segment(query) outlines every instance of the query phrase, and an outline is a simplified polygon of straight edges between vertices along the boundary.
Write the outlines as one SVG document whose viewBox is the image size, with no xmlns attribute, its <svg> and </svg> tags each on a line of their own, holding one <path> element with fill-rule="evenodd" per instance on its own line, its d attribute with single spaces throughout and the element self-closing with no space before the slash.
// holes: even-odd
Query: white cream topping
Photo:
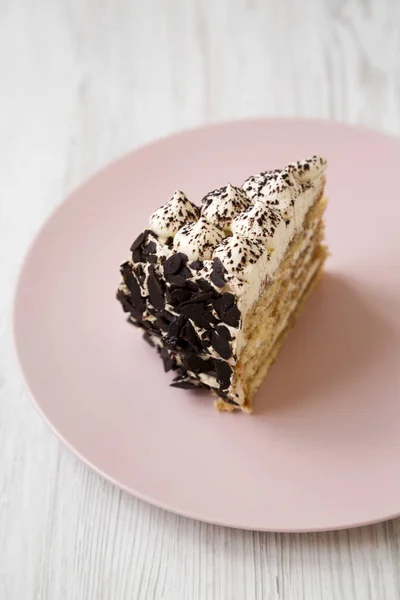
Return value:
<svg viewBox="0 0 400 600">
<path fill-rule="evenodd" d="M 188 200 L 184 193 L 180 191 L 176 191 L 168 202 L 153 213 L 150 218 L 149 223 L 151 230 L 155 232 L 162 241 L 174 236 L 181 227 L 188 223 L 197 221 L 199 217 L 200 212 L 198 208 Z"/>
<path fill-rule="evenodd" d="M 201 213 L 208 222 L 217 226 L 222 229 L 228 234 L 231 230 L 231 224 L 236 215 L 242 212 L 250 205 L 251 201 L 242 189 L 228 184 L 228 186 L 212 191 L 203 198 Z"/>
<path fill-rule="evenodd" d="M 222 230 L 210 223 L 202 216 L 197 222 L 188 224 L 182 227 L 175 236 L 173 244 L 176 250 L 182 252 L 188 256 L 189 260 L 208 259 L 212 257 L 213 250 L 219 245 L 224 238 L 224 234 Z"/>
<path fill-rule="evenodd" d="M 301 160 L 294 163 L 289 164 L 287 168 L 299 182 L 303 183 L 307 183 L 322 175 L 327 167 L 327 160 L 320 156 L 315 155 L 310 158 L 305 160 Z"/>
<path fill-rule="evenodd" d="M 266 205 L 261 202 L 257 201 L 245 211 L 238 216 L 232 223 L 232 231 L 239 236 L 260 241 L 269 248 L 273 249 L 280 238 L 286 234 L 286 224 L 279 210 Z"/>
<path fill-rule="evenodd" d="M 223 241 L 215 250 L 212 257 L 220 259 L 227 272 L 237 277 L 243 281 L 248 281 L 251 274 L 260 259 L 264 261 L 268 260 L 268 253 L 263 243 L 254 238 L 254 240 L 234 234 Z"/>
</svg>

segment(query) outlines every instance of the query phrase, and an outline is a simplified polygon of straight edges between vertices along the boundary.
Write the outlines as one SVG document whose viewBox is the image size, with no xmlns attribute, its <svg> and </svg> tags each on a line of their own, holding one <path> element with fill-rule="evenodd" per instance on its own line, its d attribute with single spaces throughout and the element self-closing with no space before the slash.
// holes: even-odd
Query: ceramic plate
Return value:
<svg viewBox="0 0 400 600">
<path fill-rule="evenodd" d="M 294 119 L 261 119 L 207 127 L 175 135 L 139 149 L 102 170 L 70 196 L 47 221 L 30 248 L 21 273 L 15 302 L 14 321 L 17 351 L 27 385 L 40 412 L 63 441 L 90 466 L 122 488 L 151 503 L 186 516 L 218 524 L 258 530 L 305 531 L 341 528 L 382 520 L 400 514 L 400 201 L 398 195 L 400 141 L 378 133 L 329 122 Z M 127 323 L 114 295 L 119 279 L 119 264 L 128 257 L 130 244 L 147 223 L 149 213 L 169 199 L 175 188 L 183 189 L 191 200 L 198 202 L 207 191 L 230 182 L 239 186 L 248 175 L 278 167 L 315 153 L 324 154 L 329 160 L 327 234 L 331 253 L 326 272 L 256 398 L 254 415 L 216 413 L 210 397 L 168 387 L 173 376 L 164 373 L 158 356 Z"/>
</svg>

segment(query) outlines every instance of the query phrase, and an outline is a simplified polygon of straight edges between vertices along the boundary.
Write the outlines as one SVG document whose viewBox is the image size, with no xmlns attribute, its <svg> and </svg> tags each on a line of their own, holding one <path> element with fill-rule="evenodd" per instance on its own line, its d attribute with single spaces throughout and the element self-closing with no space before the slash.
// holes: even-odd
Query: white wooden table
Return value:
<svg viewBox="0 0 400 600">
<path fill-rule="evenodd" d="M 207 600 L 398 600 L 400 596 L 400 520 L 349 531 L 304 535 L 263 534 L 226 529 L 185 519 L 149 506 L 112 486 L 83 465 L 57 440 L 34 410 L 19 376 L 11 347 L 10 304 L 19 264 L 29 241 L 44 219 L 75 185 L 102 165 L 143 142 L 182 128 L 217 120 L 275 114 L 320 116 L 370 125 L 400 134 L 400 1 L 394 0 L 57 0 L 0 0 L 0 600 Z"/>
</svg>

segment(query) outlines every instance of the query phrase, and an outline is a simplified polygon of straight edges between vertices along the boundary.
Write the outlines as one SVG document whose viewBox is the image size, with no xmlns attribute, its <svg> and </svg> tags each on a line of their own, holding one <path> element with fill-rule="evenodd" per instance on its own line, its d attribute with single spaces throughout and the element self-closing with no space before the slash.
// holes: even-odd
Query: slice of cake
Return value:
<svg viewBox="0 0 400 600">
<path fill-rule="evenodd" d="M 293 324 L 311 290 L 321 275 L 327 251 L 323 244 L 324 234 L 323 215 L 326 204 L 324 193 L 326 161 L 318 155 L 306 160 L 290 164 L 282 170 L 267 171 L 250 177 L 239 187 L 230 185 L 211 192 L 203 198 L 201 208 L 192 204 L 182 192 L 177 191 L 167 203 L 151 215 L 148 228 L 138 236 L 131 246 L 132 258 L 121 265 L 122 282 L 116 295 L 132 324 L 144 330 L 144 337 L 161 355 L 166 372 L 173 369 L 178 373 L 171 385 L 177 388 L 207 388 L 217 396 L 216 407 L 220 410 L 251 412 L 253 397 L 282 346 L 285 336 Z"/>
</svg>

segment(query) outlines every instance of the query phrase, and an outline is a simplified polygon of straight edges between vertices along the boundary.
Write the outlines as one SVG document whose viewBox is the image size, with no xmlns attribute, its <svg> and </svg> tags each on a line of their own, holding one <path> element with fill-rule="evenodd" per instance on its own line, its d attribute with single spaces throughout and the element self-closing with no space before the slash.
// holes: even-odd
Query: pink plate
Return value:
<svg viewBox="0 0 400 600">
<path fill-rule="evenodd" d="M 16 296 L 14 319 L 16 345 L 26 382 L 42 415 L 68 446 L 97 471 L 132 494 L 179 514 L 223 525 L 260 530 L 305 531 L 342 528 L 386 519 L 400 514 L 400 202 L 398 196 L 400 141 L 364 129 L 321 121 L 293 119 L 262 119 L 207 127 L 169 137 L 135 151 L 101 171 L 71 195 L 46 223 L 31 247 L 23 267 Z M 164 373 L 159 358 L 126 321 L 114 294 L 119 279 L 118 264 L 128 257 L 130 244 L 147 222 L 149 213 L 167 200 L 177 186 L 197 203 L 208 190 L 231 182 L 238 185 L 250 174 L 277 167 L 316 152 L 329 159 L 327 235 L 332 254 L 326 273 L 258 395 L 254 415 L 216 413 L 207 394 L 201 396 L 168 387 L 172 375 Z"/>
</svg>

